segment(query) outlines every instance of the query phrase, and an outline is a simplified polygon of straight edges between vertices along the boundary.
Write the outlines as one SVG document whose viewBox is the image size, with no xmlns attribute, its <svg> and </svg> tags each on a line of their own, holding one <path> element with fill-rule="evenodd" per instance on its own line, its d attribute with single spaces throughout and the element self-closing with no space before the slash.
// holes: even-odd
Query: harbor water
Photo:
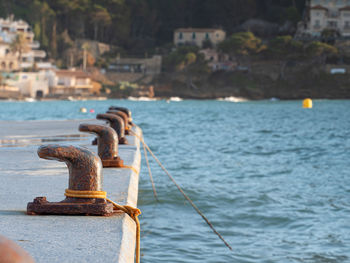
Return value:
<svg viewBox="0 0 350 263">
<path fill-rule="evenodd" d="M 142 255 L 141 262 L 211 262 L 252 262 L 298 262 L 317 263 L 350 262 L 350 101 L 314 101 L 312 109 L 302 109 L 302 101 L 266 101 L 237 103 L 222 101 L 144 101 L 109 100 L 105 101 L 86 101 L 20 102 L 0 102 L 0 120 L 35 120 L 95 118 L 96 113 L 105 112 L 110 105 L 127 107 L 132 111 L 134 122 L 142 128 L 146 142 L 193 201 L 232 247 L 233 251 L 228 250 L 179 192 L 154 161 L 150 161 L 158 195 L 159 203 L 154 197 L 144 156 L 140 178 L 138 207 L 144 212 L 140 217 L 142 233 L 141 238 Z M 79 112 L 82 107 L 87 109 L 86 113 Z"/>
</svg>

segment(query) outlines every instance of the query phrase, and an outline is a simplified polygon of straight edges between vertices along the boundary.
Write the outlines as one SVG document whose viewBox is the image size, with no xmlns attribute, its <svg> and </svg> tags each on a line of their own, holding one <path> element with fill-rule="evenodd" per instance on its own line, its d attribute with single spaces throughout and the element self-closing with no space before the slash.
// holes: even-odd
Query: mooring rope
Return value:
<svg viewBox="0 0 350 263">
<path fill-rule="evenodd" d="M 107 193 L 104 191 L 85 191 L 66 189 L 65 192 L 65 196 L 69 197 L 82 198 L 90 198 L 107 199 L 105 200 L 111 203 L 112 203 L 115 208 L 124 212 L 127 214 L 135 221 L 136 225 L 136 245 L 135 262 L 138 263 L 140 262 L 140 225 L 138 217 L 141 213 L 141 211 L 137 208 L 132 207 L 127 205 L 120 205 L 107 198 Z"/>
<path fill-rule="evenodd" d="M 196 211 L 204 220 L 212 230 L 224 243 L 231 251 L 233 249 L 232 248 L 225 240 L 220 233 L 216 230 L 212 224 L 206 217 L 193 202 L 182 189 L 168 171 L 162 164 L 152 151 L 144 141 L 143 137 L 141 137 L 137 134 L 134 131 L 130 130 L 131 133 L 137 137 L 152 156 L 154 159 L 167 175 L 170 179 L 175 185 L 185 198 L 191 205 Z"/>
<path fill-rule="evenodd" d="M 159 199 L 158 199 L 156 190 L 152 174 L 150 166 L 148 159 L 147 152 L 144 144 L 142 144 L 143 146 L 144 154 L 148 169 L 150 179 L 152 186 L 154 196 L 157 202 L 159 202 Z"/>
</svg>

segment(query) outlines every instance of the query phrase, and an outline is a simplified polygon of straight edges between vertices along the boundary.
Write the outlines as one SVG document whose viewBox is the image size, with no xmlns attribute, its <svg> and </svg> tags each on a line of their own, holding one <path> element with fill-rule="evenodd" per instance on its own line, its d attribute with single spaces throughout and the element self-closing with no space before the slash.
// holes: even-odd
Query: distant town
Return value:
<svg viewBox="0 0 350 263">
<path fill-rule="evenodd" d="M 293 20 L 293 16 L 283 24 L 272 23 L 261 18 L 251 18 L 246 20 L 229 33 L 221 27 L 180 27 L 173 30 L 172 43 L 152 46 L 149 52 L 136 56 L 111 44 L 99 41 L 95 30 L 94 40 L 86 38 L 71 39 L 67 31 L 63 31 L 61 37 L 64 48 L 59 57 L 54 57 L 49 48 L 50 55 L 42 47 L 43 33 L 28 22 L 17 16 L 11 14 L 0 19 L 0 98 L 20 100 L 83 99 L 94 99 L 140 97 L 165 97 L 178 96 L 186 98 L 207 99 L 234 96 L 256 99 L 275 97 L 283 99 L 295 99 L 309 96 L 327 98 L 350 98 L 350 81 L 347 77 L 350 71 L 350 1 L 320 0 L 311 0 L 304 3 L 300 17 Z M 294 10 L 292 4 L 289 10 Z"/>
</svg>

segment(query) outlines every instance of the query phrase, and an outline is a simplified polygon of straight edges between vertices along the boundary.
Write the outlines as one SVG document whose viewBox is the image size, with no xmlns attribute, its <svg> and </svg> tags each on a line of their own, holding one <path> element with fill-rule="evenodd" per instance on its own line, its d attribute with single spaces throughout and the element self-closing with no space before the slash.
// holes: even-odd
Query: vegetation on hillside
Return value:
<svg viewBox="0 0 350 263">
<path fill-rule="evenodd" d="M 221 27 L 230 34 L 234 33 L 236 27 L 251 18 L 259 18 L 272 22 L 282 24 L 287 21 L 295 23 L 302 17 L 305 0 L 224 0 L 217 1 L 206 0 L 78 0 L 0 0 L 0 17 L 6 17 L 13 13 L 16 18 L 21 18 L 27 21 L 32 25 L 36 38 L 47 51 L 52 58 L 57 58 L 63 50 L 72 45 L 72 41 L 79 38 L 95 40 L 118 46 L 131 53 L 138 53 L 142 54 L 172 41 L 174 29 L 182 27 Z"/>
</svg>

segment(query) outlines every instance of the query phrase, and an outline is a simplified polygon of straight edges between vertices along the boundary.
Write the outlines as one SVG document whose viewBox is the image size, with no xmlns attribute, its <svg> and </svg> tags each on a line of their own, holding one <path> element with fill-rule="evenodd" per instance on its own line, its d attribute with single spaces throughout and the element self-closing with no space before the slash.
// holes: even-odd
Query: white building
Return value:
<svg viewBox="0 0 350 263">
<path fill-rule="evenodd" d="M 34 35 L 29 24 L 22 20 L 14 20 L 13 15 L 5 19 L 0 18 L 0 71 L 8 71 L 17 70 L 23 68 L 28 68 L 33 67 L 36 63 L 37 68 L 48 67 L 47 62 L 43 62 L 46 56 L 46 51 L 38 50 L 40 46 L 39 42 L 34 40 Z M 14 54 L 10 51 L 10 47 L 11 43 L 16 39 L 17 34 L 23 34 L 27 41 L 28 47 L 28 51 L 22 54 L 21 61 L 18 62 L 19 54 Z M 51 63 L 49 67 L 52 67 Z"/>
<path fill-rule="evenodd" d="M 64 94 L 73 95 L 87 95 L 92 94 L 93 86 L 92 80 L 86 73 L 82 71 L 70 70 L 58 70 L 54 72 L 54 75 L 51 75 L 49 84 L 50 86 L 50 94 L 55 95 L 66 95 Z"/>
<path fill-rule="evenodd" d="M 20 72 L 13 74 L 11 78 L 6 80 L 6 84 L 10 86 L 18 88 L 19 92 L 24 96 L 33 98 L 40 97 L 46 97 L 49 93 L 49 78 L 44 70 L 39 72 Z"/>
<path fill-rule="evenodd" d="M 204 41 L 209 41 L 215 46 L 226 38 L 226 32 L 221 29 L 203 28 L 180 28 L 174 31 L 174 44 L 177 46 L 185 44 L 192 44 L 201 47 L 202 47 Z"/>
<path fill-rule="evenodd" d="M 320 36 L 323 30 L 330 29 L 338 32 L 340 36 L 350 36 L 350 0 L 312 0 L 307 3 L 309 11 L 308 18 L 304 32 L 313 36 Z"/>
</svg>

